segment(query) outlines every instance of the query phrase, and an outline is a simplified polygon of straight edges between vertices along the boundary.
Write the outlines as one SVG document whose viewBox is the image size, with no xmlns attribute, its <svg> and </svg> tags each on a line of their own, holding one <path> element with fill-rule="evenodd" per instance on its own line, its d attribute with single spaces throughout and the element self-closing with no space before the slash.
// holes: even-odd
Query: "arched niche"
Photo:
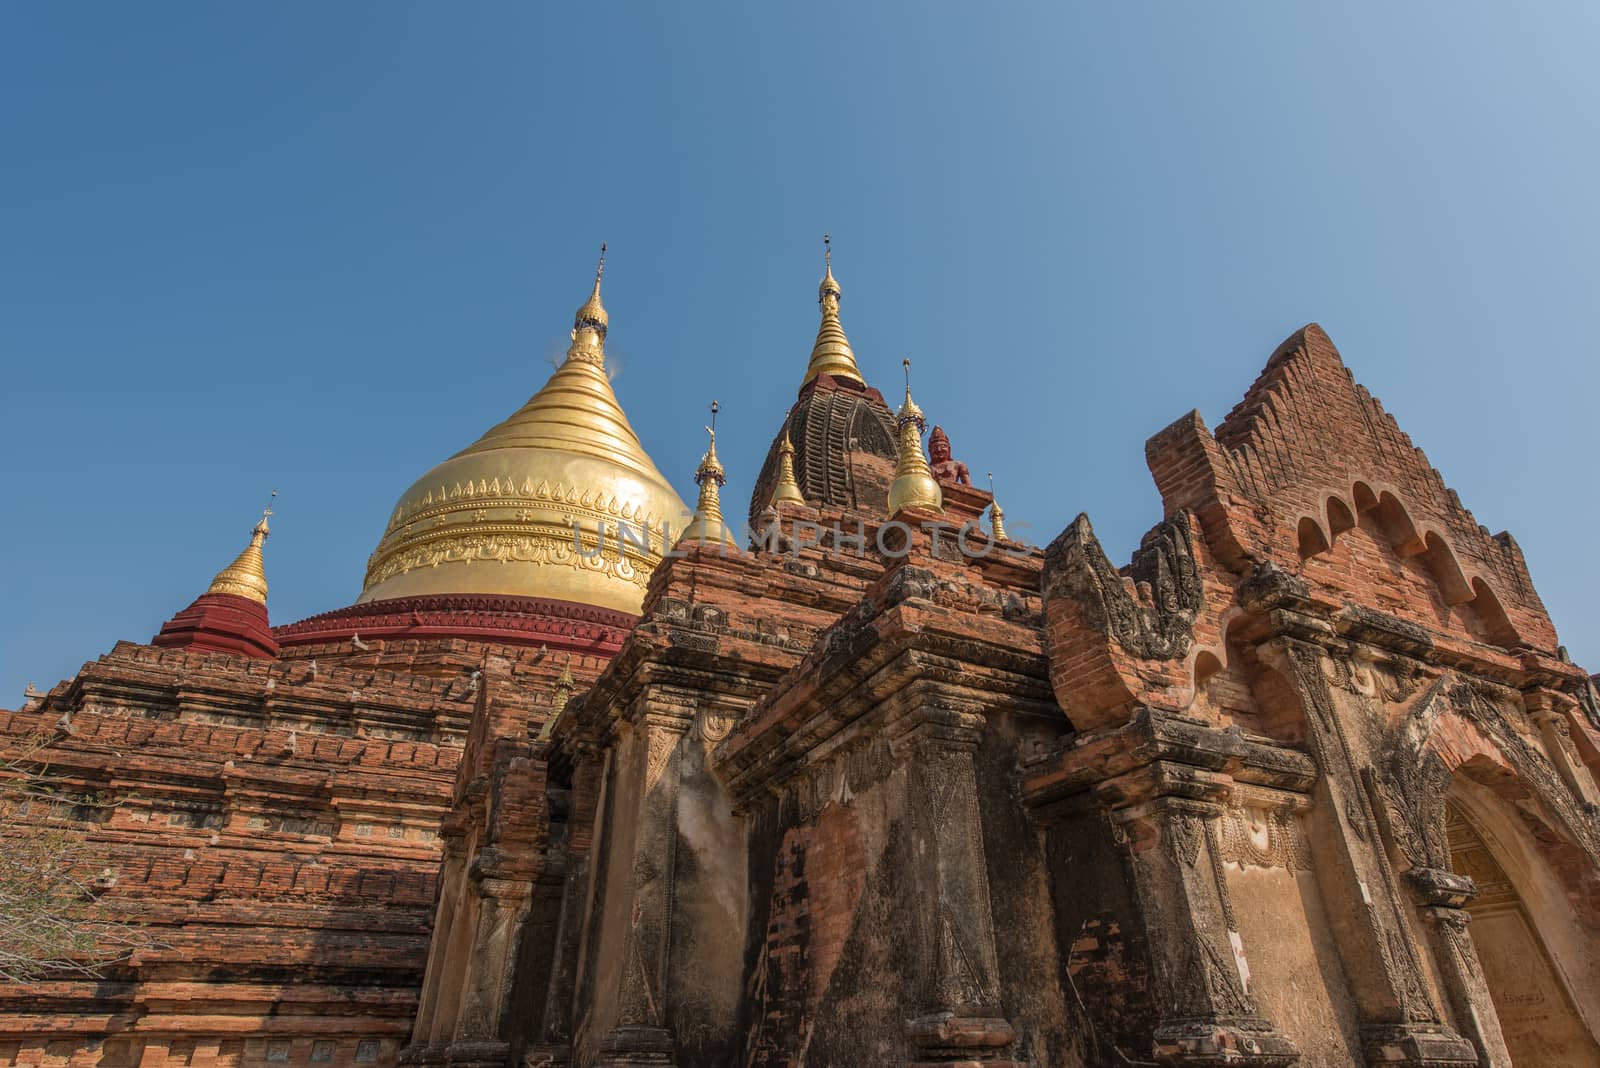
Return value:
<svg viewBox="0 0 1600 1068">
<path fill-rule="evenodd" d="M 1473 594 L 1470 605 L 1482 623 L 1489 638 L 1497 644 L 1504 646 L 1516 645 L 1520 640 L 1505 610 L 1487 583 L 1479 577 L 1474 577 L 1470 584 Z"/>
<path fill-rule="evenodd" d="M 1316 519 L 1307 516 L 1300 519 L 1297 529 L 1298 549 L 1300 557 L 1304 560 L 1327 551 L 1330 547 L 1329 540 Z"/>
<path fill-rule="evenodd" d="M 1234 724 L 1249 732 L 1262 733 L 1257 722 L 1259 715 L 1253 691 L 1254 654 L 1238 646 L 1230 637 L 1230 627 L 1244 614 L 1236 607 L 1227 610 L 1218 622 L 1218 632 L 1214 642 L 1192 648 L 1190 656 L 1192 695 L 1187 707 L 1191 714 L 1224 726 Z"/>
<path fill-rule="evenodd" d="M 1251 699 L 1249 708 L 1235 714 L 1234 722 L 1247 732 L 1279 742 L 1294 745 L 1302 743 L 1306 736 L 1305 714 L 1299 697 L 1291 680 L 1275 667 L 1257 660 L 1249 671 L 1248 693 Z"/>
<path fill-rule="evenodd" d="M 1472 919 L 1469 931 L 1513 1064 L 1535 1064 L 1543 1068 L 1586 1068 L 1600 1063 L 1600 949 L 1594 934 L 1576 919 L 1564 886 L 1534 846 L 1525 820 L 1493 787 L 1471 781 L 1472 766 L 1458 768 L 1446 805 L 1445 822 L 1452 870 L 1473 880 L 1478 892 L 1466 907 Z"/>
<path fill-rule="evenodd" d="M 1423 536 L 1425 550 L 1423 556 L 1430 572 L 1434 578 L 1441 597 L 1447 605 L 1458 605 L 1473 600 L 1474 593 L 1449 544 L 1443 536 L 1429 529 Z"/>
<path fill-rule="evenodd" d="M 1415 523 L 1399 497 L 1389 489 L 1374 489 L 1368 482 L 1358 481 L 1352 486 L 1352 498 L 1355 502 L 1358 518 L 1370 518 L 1372 525 L 1381 532 L 1397 554 L 1402 557 L 1416 556 L 1425 551 L 1426 547 Z"/>
<path fill-rule="evenodd" d="M 1325 510 L 1327 518 L 1327 528 L 1331 537 L 1336 540 L 1338 535 L 1353 528 L 1356 524 L 1356 518 L 1350 507 L 1337 496 L 1329 496 L 1325 503 Z"/>
<path fill-rule="evenodd" d="M 1471 619 L 1475 637 L 1508 648 L 1521 641 L 1506 611 L 1486 580 L 1465 570 L 1448 538 L 1436 529 L 1418 526 L 1401 499 L 1393 491 L 1360 479 L 1351 484 L 1350 500 L 1353 507 L 1336 494 L 1326 496 L 1319 516 L 1304 515 L 1297 521 L 1297 549 L 1302 562 L 1330 551 L 1339 535 L 1359 525 L 1403 559 L 1419 556 L 1441 600 L 1448 609 L 1462 606 Z"/>
<path fill-rule="evenodd" d="M 1466 1033 L 1476 1031 L 1491 1008 L 1511 1048 L 1513 1063 L 1565 1068 L 1600 1064 L 1600 916 L 1591 902 L 1599 871 L 1582 846 L 1581 815 L 1539 751 L 1518 732 L 1515 697 L 1486 691 L 1468 678 L 1445 676 L 1392 729 L 1372 764 L 1362 772 L 1395 867 L 1424 895 L 1440 884 L 1432 872 L 1452 872 L 1475 881 L 1478 893 L 1464 904 L 1472 920 L 1464 932 L 1470 943 L 1463 952 L 1459 934 L 1445 934 L 1433 949 L 1465 963 L 1475 978 L 1453 988 L 1454 1012 L 1478 1013 L 1477 1020 L 1457 1018 Z M 1438 931 L 1459 930 L 1454 923 L 1440 921 Z"/>
</svg>

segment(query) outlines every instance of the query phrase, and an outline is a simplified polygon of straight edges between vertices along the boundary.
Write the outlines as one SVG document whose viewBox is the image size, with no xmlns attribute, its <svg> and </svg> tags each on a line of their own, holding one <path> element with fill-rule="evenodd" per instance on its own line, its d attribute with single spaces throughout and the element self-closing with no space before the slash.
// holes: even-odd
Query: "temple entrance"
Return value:
<svg viewBox="0 0 1600 1068">
<path fill-rule="evenodd" d="M 1474 880 L 1479 892 L 1467 908 L 1472 918 L 1470 932 L 1494 1002 L 1509 1053 L 1517 1068 L 1600 1068 L 1600 1047 L 1582 1022 L 1552 960 L 1507 875 L 1472 826 L 1452 806 L 1447 820 L 1453 870 Z"/>
</svg>

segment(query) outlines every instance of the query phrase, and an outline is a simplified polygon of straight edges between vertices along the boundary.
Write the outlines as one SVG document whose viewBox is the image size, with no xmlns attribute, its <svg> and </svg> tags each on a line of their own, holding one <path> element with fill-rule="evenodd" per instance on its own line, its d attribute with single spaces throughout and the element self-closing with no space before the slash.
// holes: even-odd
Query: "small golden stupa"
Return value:
<svg viewBox="0 0 1600 1068">
<path fill-rule="evenodd" d="M 210 594 L 224 594 L 243 597 L 263 605 L 267 602 L 268 587 L 264 572 L 263 545 L 270 532 L 267 518 L 273 514 L 269 505 L 253 529 L 250 542 L 235 560 L 217 574 L 206 592 Z"/>
<path fill-rule="evenodd" d="M 891 515 L 910 508 L 942 513 L 943 496 L 923 451 L 922 436 L 926 428 L 926 421 L 922 411 L 912 398 L 909 380 L 910 360 L 903 361 L 906 377 L 905 401 L 894 417 L 899 435 L 897 469 L 888 495 L 888 509 Z"/>
<path fill-rule="evenodd" d="M 993 481 L 993 473 L 989 472 L 988 477 L 991 501 L 989 510 L 991 523 L 992 535 L 994 541 L 1001 543 L 1009 542 L 1009 538 L 1004 525 L 1004 512 L 1000 503 L 994 494 Z"/>
<path fill-rule="evenodd" d="M 699 489 L 698 501 L 694 519 L 685 529 L 679 540 L 679 545 L 700 544 L 718 544 L 738 552 L 738 545 L 722 514 L 720 502 L 720 489 L 726 482 L 725 470 L 716 453 L 716 439 L 715 422 L 719 406 L 714 400 L 711 405 L 712 423 L 706 429 L 709 437 L 708 450 L 703 456 L 694 477 Z"/>
<path fill-rule="evenodd" d="M 782 435 L 782 439 L 779 451 L 779 469 L 777 482 L 773 491 L 770 503 L 773 507 L 780 505 L 792 505 L 804 507 L 807 503 L 795 477 L 794 458 L 795 449 L 786 422 Z"/>
</svg>

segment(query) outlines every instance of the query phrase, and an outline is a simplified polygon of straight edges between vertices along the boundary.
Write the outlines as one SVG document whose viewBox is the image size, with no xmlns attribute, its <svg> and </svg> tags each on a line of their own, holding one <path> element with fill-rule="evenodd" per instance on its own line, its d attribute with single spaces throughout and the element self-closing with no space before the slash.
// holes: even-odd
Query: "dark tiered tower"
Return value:
<svg viewBox="0 0 1600 1068">
<path fill-rule="evenodd" d="M 831 251 L 819 290 L 821 321 L 797 402 L 775 436 L 753 490 L 749 511 L 751 528 L 757 528 L 759 515 L 771 501 L 779 484 L 786 433 L 793 446 L 793 470 L 800 490 L 809 505 L 842 508 L 873 514 L 886 514 L 897 455 L 894 418 L 880 392 L 865 383 L 838 315 L 842 289 L 831 273 Z"/>
</svg>

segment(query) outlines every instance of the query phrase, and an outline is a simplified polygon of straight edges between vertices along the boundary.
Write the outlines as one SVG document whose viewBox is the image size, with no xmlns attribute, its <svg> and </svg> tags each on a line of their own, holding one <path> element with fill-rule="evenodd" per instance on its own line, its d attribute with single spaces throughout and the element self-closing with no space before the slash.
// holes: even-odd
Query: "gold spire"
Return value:
<svg viewBox="0 0 1600 1068">
<path fill-rule="evenodd" d="M 555 700 L 555 707 L 558 715 L 564 709 L 574 688 L 575 681 L 571 671 L 571 654 L 568 653 L 561 673 L 557 681 L 557 692 Z"/>
<path fill-rule="evenodd" d="M 994 493 L 992 472 L 988 472 L 988 480 L 991 497 L 990 516 L 993 537 L 996 542 L 1009 542 L 1004 526 L 1004 512 Z"/>
<path fill-rule="evenodd" d="M 780 463 L 777 481 L 769 504 L 775 507 L 780 504 L 789 504 L 805 506 L 806 502 L 795 475 L 793 458 L 795 451 L 786 419 L 784 427 L 783 439 L 780 446 Z"/>
<path fill-rule="evenodd" d="M 720 487 L 726 483 L 725 470 L 715 452 L 715 420 L 720 406 L 714 400 L 711 405 L 712 423 L 706 428 L 709 438 L 709 444 L 694 477 L 700 489 L 694 518 L 679 538 L 679 544 L 695 541 L 703 543 L 722 543 L 736 548 L 737 544 L 727 527 L 720 506 Z"/>
<path fill-rule="evenodd" d="M 541 727 L 537 740 L 547 742 L 552 735 L 556 724 L 563 714 L 570 700 L 575 681 L 571 671 L 571 654 L 568 653 L 561 673 L 557 681 L 557 688 L 552 701 L 553 711 Z"/>
<path fill-rule="evenodd" d="M 923 413 L 912 399 L 909 382 L 910 361 L 906 358 L 903 362 L 906 376 L 905 400 L 895 419 L 899 432 L 899 451 L 894 480 L 889 493 L 888 506 L 891 516 L 907 508 L 918 508 L 942 513 L 942 493 L 924 455 L 921 436 L 927 425 Z"/>
<path fill-rule="evenodd" d="M 568 357 L 581 359 L 597 364 L 603 364 L 603 346 L 608 327 L 608 316 L 601 300 L 601 287 L 607 244 L 602 242 L 592 293 L 588 299 L 576 312 L 572 334 L 572 345 L 568 351 Z"/>
<path fill-rule="evenodd" d="M 831 272 L 831 240 L 825 233 L 825 275 L 819 287 L 819 302 L 822 308 L 822 318 L 802 386 L 814 380 L 818 374 L 825 373 L 837 378 L 847 378 L 865 384 L 857 366 L 853 350 L 839 321 L 839 306 L 842 290 Z"/>
<path fill-rule="evenodd" d="M 268 586 L 265 578 L 262 546 L 269 533 L 268 517 L 273 514 L 270 503 L 253 529 L 250 542 L 234 561 L 217 574 L 207 591 L 208 594 L 225 594 L 243 597 L 266 605 Z"/>
</svg>

